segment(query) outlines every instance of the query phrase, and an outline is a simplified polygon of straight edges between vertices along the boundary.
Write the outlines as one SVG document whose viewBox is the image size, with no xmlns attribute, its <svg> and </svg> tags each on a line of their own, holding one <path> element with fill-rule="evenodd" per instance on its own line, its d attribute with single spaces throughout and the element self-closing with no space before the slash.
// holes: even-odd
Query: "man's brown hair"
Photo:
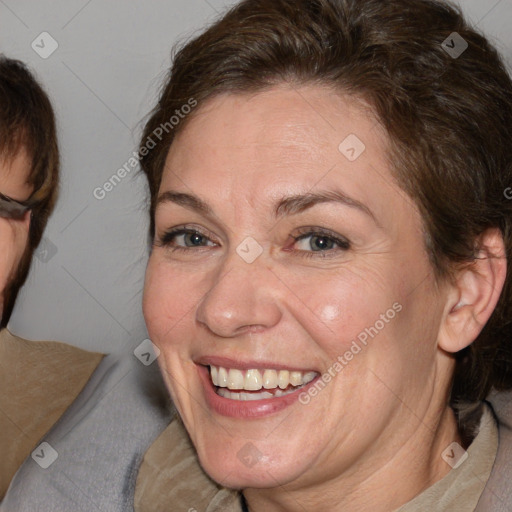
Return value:
<svg viewBox="0 0 512 512">
<path fill-rule="evenodd" d="M 43 232 L 56 200 L 58 184 L 59 160 L 55 117 L 49 98 L 32 74 L 22 62 L 0 55 L 0 156 L 4 161 L 14 158 L 23 147 L 26 151 L 31 161 L 28 183 L 33 186 L 33 192 L 30 199 L 32 214 L 30 223 L 28 244 L 18 268 L 5 291 L 4 311 L 2 317 L 1 328 L 6 325 L 11 314 L 18 291 L 27 277 L 33 253 L 41 240 Z"/>
<path fill-rule="evenodd" d="M 497 52 L 484 36 L 467 24 L 458 8 L 445 1 L 423 0 L 245 0 L 236 5 L 208 29 L 178 51 L 156 107 L 147 121 L 140 145 L 142 169 L 148 177 L 151 195 L 151 234 L 154 235 L 154 213 L 165 160 L 174 138 L 207 100 L 221 94 L 254 93 L 284 82 L 296 87 L 306 83 L 324 85 L 369 102 L 389 137 L 389 161 L 397 183 L 415 202 L 423 218 L 425 246 L 437 277 L 449 279 L 454 271 L 462 265 L 470 265 L 478 256 L 477 238 L 488 228 L 499 228 L 505 241 L 508 271 L 505 286 L 493 315 L 473 344 L 459 354 L 451 400 L 482 400 L 493 387 L 503 389 L 512 387 L 512 202 L 504 192 L 512 186 L 512 82 Z M 199 107 L 158 141 L 151 135 L 193 97 Z M 150 137 L 157 143 L 151 151 L 144 150 Z"/>
</svg>

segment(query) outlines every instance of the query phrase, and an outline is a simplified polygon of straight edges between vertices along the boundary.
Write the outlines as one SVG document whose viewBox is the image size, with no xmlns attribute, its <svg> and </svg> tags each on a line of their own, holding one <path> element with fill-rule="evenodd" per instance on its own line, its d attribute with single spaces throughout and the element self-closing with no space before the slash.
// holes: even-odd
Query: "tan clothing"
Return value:
<svg viewBox="0 0 512 512">
<path fill-rule="evenodd" d="M 460 466 L 453 469 L 443 478 L 427 489 L 411 501 L 399 508 L 396 512 L 415 512 L 434 511 L 451 512 L 474 511 L 491 473 L 498 448 L 498 428 L 490 407 L 486 406 L 481 419 L 479 432 L 467 450 L 468 457 Z"/>
<path fill-rule="evenodd" d="M 104 354 L 89 352 L 63 343 L 44 341 L 28 341 L 11 334 L 6 328 L 0 331 L 0 497 L 4 496 L 12 478 L 24 460 L 36 446 L 38 442 L 56 422 L 80 392 L 102 359 Z"/>
<path fill-rule="evenodd" d="M 169 512 L 173 510 L 197 510 L 197 512 L 238 512 L 242 510 L 238 493 L 223 488 L 210 479 L 199 465 L 195 451 L 181 420 L 175 419 L 153 443 L 145 455 L 138 474 L 135 492 L 135 512 Z"/>
<path fill-rule="evenodd" d="M 174 420 L 153 444 L 146 453 L 139 472 L 135 493 L 135 512 L 169 512 L 173 510 L 196 510 L 200 512 L 243 512 L 239 493 L 224 489 L 214 482 L 204 473 L 199 465 L 192 445 L 184 428 L 179 420 Z M 398 509 L 396 512 L 423 512 L 427 511 L 446 512 L 474 511 L 492 470 L 498 447 L 498 428 L 490 407 L 486 405 L 483 412 L 478 433 L 467 451 L 469 457 L 457 468 L 452 470 L 442 479 L 427 489 L 411 501 Z"/>
</svg>

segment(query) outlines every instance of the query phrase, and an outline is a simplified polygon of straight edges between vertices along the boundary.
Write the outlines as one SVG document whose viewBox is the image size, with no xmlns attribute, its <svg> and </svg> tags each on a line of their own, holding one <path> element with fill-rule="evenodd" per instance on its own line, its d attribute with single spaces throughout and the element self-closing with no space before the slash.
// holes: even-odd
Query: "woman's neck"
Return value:
<svg viewBox="0 0 512 512">
<path fill-rule="evenodd" d="M 303 512 L 307 510 L 322 510 L 350 512 L 389 512 L 397 509 L 445 476 L 451 468 L 441 457 L 442 452 L 453 442 L 461 443 L 455 416 L 451 408 L 447 406 L 437 417 L 435 422 L 429 422 L 415 418 L 418 424 L 414 435 L 410 438 L 388 458 L 374 464 L 373 468 L 365 467 L 366 471 L 354 471 L 349 475 L 341 474 L 329 481 L 307 486 L 296 486 L 289 484 L 269 489 L 245 489 L 244 494 L 249 512 Z"/>
</svg>

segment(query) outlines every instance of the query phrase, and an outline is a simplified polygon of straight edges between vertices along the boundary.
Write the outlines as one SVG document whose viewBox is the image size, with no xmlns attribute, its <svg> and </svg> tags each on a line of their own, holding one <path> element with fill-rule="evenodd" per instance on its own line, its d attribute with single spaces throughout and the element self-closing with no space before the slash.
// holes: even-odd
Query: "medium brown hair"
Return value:
<svg viewBox="0 0 512 512">
<path fill-rule="evenodd" d="M 235 6 L 203 33 L 178 50 L 157 105 L 146 124 L 141 143 L 141 149 L 155 130 L 192 97 L 200 105 L 219 94 L 256 92 L 282 83 L 327 85 L 365 100 L 372 106 L 389 137 L 389 156 L 393 173 L 399 185 L 416 203 L 424 222 L 425 244 L 437 278 L 449 278 L 460 264 L 470 264 L 477 256 L 476 239 L 488 228 L 499 228 L 505 241 L 508 272 L 505 286 L 493 315 L 473 344 L 459 354 L 451 400 L 482 400 L 493 387 L 500 389 L 512 388 L 512 305 L 512 202 L 503 195 L 512 184 L 512 83 L 499 55 L 486 38 L 468 25 L 458 8 L 449 3 L 433 0 L 246 0 Z M 186 119 L 159 140 L 155 148 L 141 157 L 142 168 L 148 177 L 151 195 L 151 233 L 154 237 L 154 211 L 165 160 L 175 136 L 187 124 Z M 461 48 L 461 38 L 469 45 L 460 56 L 449 50 Z"/>
<path fill-rule="evenodd" d="M 33 253 L 40 241 L 45 227 L 56 200 L 58 186 L 59 156 L 55 118 L 49 98 L 32 74 L 22 62 L 0 55 L 0 156 L 4 161 L 14 158 L 22 148 L 26 150 L 31 161 L 28 183 L 34 187 L 30 200 L 32 213 L 30 224 L 28 244 L 21 261 L 5 292 L 4 309 L 2 317 L 1 328 L 7 324 L 18 292 L 27 277 Z"/>
</svg>

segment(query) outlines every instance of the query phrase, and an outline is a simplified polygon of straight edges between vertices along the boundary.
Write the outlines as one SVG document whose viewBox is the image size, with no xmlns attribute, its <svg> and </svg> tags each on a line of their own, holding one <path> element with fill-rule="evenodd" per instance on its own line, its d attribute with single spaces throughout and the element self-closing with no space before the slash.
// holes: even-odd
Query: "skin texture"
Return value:
<svg viewBox="0 0 512 512">
<path fill-rule="evenodd" d="M 30 221 L 30 212 L 27 212 L 23 218 L 16 220 L 0 218 L 0 243 L 1 247 L 0 256 L 0 314 L 3 309 L 4 297 L 4 292 L 20 261 L 27 244 Z M 14 158 L 0 159 L 0 192 L 6 196 L 16 200 L 23 201 L 29 198 L 32 192 L 32 186 L 27 183 L 31 163 L 26 151 L 22 148 Z"/>
<path fill-rule="evenodd" d="M 251 511 L 301 510 L 388 511 L 398 507 L 447 474 L 449 467 L 441 458 L 442 450 L 459 438 L 453 414 L 447 403 L 454 362 L 450 354 L 473 341 L 495 304 L 504 275 L 503 264 L 493 269 L 498 282 L 488 287 L 477 279 L 465 278 L 460 286 L 437 283 L 423 244 L 422 223 L 416 206 L 395 183 L 386 160 L 386 136 L 365 103 L 318 85 L 293 88 L 284 85 L 253 95 L 223 95 L 200 107 L 170 147 L 159 194 L 169 191 L 193 194 L 209 205 L 211 214 L 163 200 L 156 209 L 156 239 L 147 269 L 143 310 L 151 338 L 160 349 L 159 365 L 206 472 L 225 486 L 244 489 Z M 273 414 L 251 419 L 227 417 L 209 407 L 198 371 L 198 361 L 206 357 L 225 357 L 250 367 L 313 370 L 323 375 L 350 347 L 357 335 L 373 325 L 396 303 L 402 308 L 307 406 L 297 402 Z M 353 207 L 329 201 L 276 217 L 275 206 L 285 196 L 337 190 L 364 204 L 372 215 Z M 351 247 L 312 251 L 313 238 L 293 239 L 320 227 L 348 240 Z M 161 241 L 168 230 L 185 225 L 203 234 L 200 246 L 184 247 L 184 237 L 176 236 L 166 246 Z M 367 148 L 355 161 L 349 161 L 337 148 L 349 134 L 356 134 Z M 264 252 L 252 263 L 245 262 L 235 250 L 246 237 L 254 237 Z M 237 453 L 248 449 L 257 454 L 257 464 L 247 466 Z M 473 322 L 475 297 L 484 299 L 476 327 Z M 488 237 L 500 251 L 500 236 Z"/>
</svg>

